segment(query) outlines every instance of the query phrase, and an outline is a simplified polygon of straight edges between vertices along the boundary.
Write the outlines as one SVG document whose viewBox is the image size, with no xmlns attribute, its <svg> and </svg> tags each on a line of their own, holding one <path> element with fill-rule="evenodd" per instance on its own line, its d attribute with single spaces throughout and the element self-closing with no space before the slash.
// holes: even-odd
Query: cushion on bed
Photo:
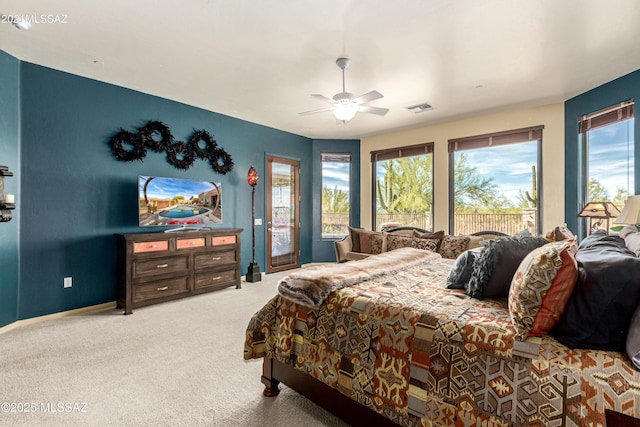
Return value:
<svg viewBox="0 0 640 427">
<path fill-rule="evenodd" d="M 423 238 L 418 238 L 414 236 L 411 242 L 411 247 L 424 250 L 428 250 L 433 252 L 437 252 L 438 245 L 440 241 L 439 239 Z"/>
<path fill-rule="evenodd" d="M 636 255 L 640 257 L 640 231 L 638 231 L 635 225 L 627 225 L 620 231 L 619 235 L 623 238 L 628 249 Z"/>
<path fill-rule="evenodd" d="M 576 239 L 576 236 L 564 225 L 562 226 L 557 226 L 552 230 L 546 233 L 545 236 L 549 241 L 561 241 L 571 239 Z"/>
<path fill-rule="evenodd" d="M 446 284 L 448 289 L 464 289 L 471 277 L 473 269 L 473 264 L 476 258 L 482 251 L 485 247 L 479 247 L 472 249 L 470 249 L 462 253 L 456 260 L 447 278 Z"/>
<path fill-rule="evenodd" d="M 387 251 L 389 251 L 405 247 L 412 247 L 412 237 L 395 235 L 393 234 L 387 234 Z"/>
<path fill-rule="evenodd" d="M 470 240 L 470 236 L 455 236 L 445 235 L 443 238 L 438 251 L 443 258 L 455 259 L 463 253 L 468 247 Z"/>
<path fill-rule="evenodd" d="M 522 340 L 530 336 L 539 336 L 547 334 L 563 313 L 567 302 L 574 288 L 578 274 L 577 264 L 574 257 L 577 246 L 574 240 L 564 240 L 547 244 L 534 250 L 527 255 L 520 264 L 513 278 L 509 293 L 509 310 L 516 333 L 516 338 Z"/>
<path fill-rule="evenodd" d="M 436 232 L 421 232 L 417 230 L 413 230 L 413 232 L 412 236 L 416 238 L 425 239 L 437 239 L 438 247 L 438 249 L 445 235 L 444 229 Z"/>
<path fill-rule="evenodd" d="M 640 259 L 628 249 L 620 236 L 609 235 L 603 230 L 597 230 L 583 240 L 576 255 L 579 271 L 579 276 L 574 290 L 566 306 L 565 312 L 550 333 L 559 341 L 571 348 L 585 348 L 605 350 L 624 351 L 631 319 L 640 301 Z"/>
<path fill-rule="evenodd" d="M 466 288 L 466 294 L 472 297 L 480 299 L 485 298 L 504 298 L 508 296 L 512 279 L 520 263 L 529 252 L 548 243 L 544 237 L 534 236 L 515 237 L 511 236 L 507 236 L 486 242 L 484 251 L 474 260 L 472 276 Z"/>
</svg>

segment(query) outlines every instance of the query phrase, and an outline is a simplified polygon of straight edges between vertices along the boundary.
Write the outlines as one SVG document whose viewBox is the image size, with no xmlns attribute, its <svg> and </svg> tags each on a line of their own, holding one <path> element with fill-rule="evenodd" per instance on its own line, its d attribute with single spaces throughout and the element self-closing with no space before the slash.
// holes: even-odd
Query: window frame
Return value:
<svg viewBox="0 0 640 427">
<path fill-rule="evenodd" d="M 578 182 L 579 188 L 578 192 L 579 196 L 578 200 L 579 210 L 589 202 L 589 137 L 588 133 L 599 128 L 611 125 L 628 120 L 635 119 L 635 100 L 632 98 L 621 102 L 616 103 L 604 108 L 582 115 L 578 119 L 578 143 L 579 159 Z M 578 218 L 579 236 L 587 236 L 587 226 L 588 222 L 586 218 Z M 635 183 L 637 174 L 636 165 L 637 159 L 635 158 L 636 146 L 636 135 L 632 133 L 633 143 L 634 160 L 631 164 L 634 174 L 634 178 L 633 183 Z M 636 194 L 635 187 L 628 189 L 630 195 Z"/>
<path fill-rule="evenodd" d="M 349 209 L 347 213 L 348 223 L 349 227 L 351 224 L 351 214 L 352 210 L 351 201 L 352 201 L 351 194 L 353 190 L 352 175 L 353 157 L 353 153 L 349 152 L 321 151 L 320 154 L 320 239 L 324 241 L 332 241 L 339 240 L 348 235 L 348 232 L 342 235 L 325 235 L 322 228 L 324 213 L 322 206 L 323 198 L 324 178 L 323 167 L 326 158 L 335 157 L 348 158 L 348 161 L 344 161 L 341 163 L 348 163 L 349 167 L 348 174 L 348 180 L 349 194 L 348 192 Z"/>
<path fill-rule="evenodd" d="M 371 210 L 371 226 L 374 231 L 378 228 L 376 220 L 377 216 L 377 172 L 376 163 L 380 161 L 400 159 L 400 158 L 431 154 L 432 156 L 431 179 L 432 184 L 431 193 L 431 223 L 433 229 L 434 213 L 435 207 L 434 203 L 435 199 L 435 175 L 434 170 L 435 166 L 434 149 L 434 141 L 412 145 L 371 151 L 371 195 L 372 199 Z"/>
<path fill-rule="evenodd" d="M 449 213 L 448 217 L 449 227 L 449 234 L 453 235 L 455 232 L 455 196 L 454 192 L 455 188 L 455 153 L 459 151 L 508 145 L 537 141 L 536 170 L 536 183 L 538 199 L 536 216 L 537 216 L 535 234 L 542 234 L 543 196 L 543 135 L 544 125 L 535 126 L 466 137 L 451 139 L 448 142 L 448 147 L 449 157 L 448 162 L 449 174 Z"/>
</svg>

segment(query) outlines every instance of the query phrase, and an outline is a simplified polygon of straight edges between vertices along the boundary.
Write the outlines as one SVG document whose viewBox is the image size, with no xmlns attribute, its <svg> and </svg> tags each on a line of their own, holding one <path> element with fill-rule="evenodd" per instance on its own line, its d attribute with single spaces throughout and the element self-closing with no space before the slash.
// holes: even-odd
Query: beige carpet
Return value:
<svg viewBox="0 0 640 427">
<path fill-rule="evenodd" d="M 261 379 L 261 361 L 244 361 L 242 357 L 245 328 L 251 316 L 275 294 L 277 282 L 286 272 L 266 276 L 262 282 L 244 284 L 240 291 L 233 288 L 135 310 L 131 316 L 124 316 L 121 310 L 105 310 L 22 326 L 0 335 L 0 426 L 326 426 L 347 425 L 282 384 L 280 395 L 274 398 L 263 397 Z M 17 412 L 5 412 L 8 408 Z"/>
</svg>

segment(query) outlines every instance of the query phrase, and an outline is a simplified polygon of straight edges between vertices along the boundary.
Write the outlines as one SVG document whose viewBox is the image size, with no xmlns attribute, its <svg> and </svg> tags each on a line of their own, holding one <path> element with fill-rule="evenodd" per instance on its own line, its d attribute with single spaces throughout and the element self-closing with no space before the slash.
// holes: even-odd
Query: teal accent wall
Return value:
<svg viewBox="0 0 640 427">
<path fill-rule="evenodd" d="M 5 193 L 16 194 L 17 209 L 12 211 L 13 219 L 8 222 L 0 223 L 0 327 L 12 323 L 17 319 L 18 307 L 19 269 L 19 229 L 21 205 L 21 197 L 19 181 L 21 176 L 20 163 L 20 114 L 20 61 L 0 50 L 0 164 L 8 167 L 10 171 L 14 173 L 14 177 L 5 177 L 4 182 Z"/>
<path fill-rule="evenodd" d="M 582 157 L 578 127 L 578 121 L 581 116 L 630 99 L 640 102 L 640 70 L 638 70 L 570 99 L 565 102 L 565 220 L 569 229 L 582 234 L 579 225 L 577 215 L 582 207 L 581 184 L 581 171 L 580 162 Z M 640 122 L 636 114 L 636 119 L 634 123 L 634 136 L 635 146 L 634 150 L 635 168 L 635 194 L 640 193 Z"/>
<path fill-rule="evenodd" d="M 303 170 L 312 170 L 312 143 L 310 139 L 132 90 L 27 63 L 21 63 L 21 190 L 19 199 L 21 210 L 19 310 L 17 318 L 21 319 L 113 301 L 116 295 L 116 259 L 114 234 L 146 231 L 137 226 L 137 175 L 149 175 L 221 181 L 223 194 L 223 227 L 242 227 L 242 269 L 244 274 L 251 260 L 251 189 L 246 181 L 246 173 L 253 164 L 263 178 L 265 153 L 299 159 Z M 199 160 L 186 172 L 167 163 L 165 154 L 149 152 L 143 161 L 123 162 L 116 160 L 108 144 L 110 137 L 121 128 L 133 131 L 149 120 L 160 120 L 169 126 L 176 139 L 185 140 L 194 129 L 207 129 L 233 158 L 235 166 L 232 172 L 224 176 L 214 172 L 205 161 Z M 301 197 L 301 263 L 311 263 L 312 215 L 312 174 L 302 174 L 300 179 Z M 256 228 L 256 260 L 264 270 L 266 263 L 264 226 Z M 256 215 L 264 214 L 264 179 L 260 179 L 256 191 Z M 73 277 L 73 288 L 64 289 L 62 279 L 67 276 Z M 13 163 L 17 163 L 17 153 L 12 153 Z M 12 104 L 5 108 L 16 110 L 16 106 Z"/>
<path fill-rule="evenodd" d="M 335 262 L 336 258 L 334 246 L 334 240 L 323 240 L 321 227 L 322 223 L 322 168 L 321 153 L 350 153 L 352 157 L 350 177 L 350 222 L 351 226 L 360 228 L 360 140 L 331 140 L 319 139 L 313 141 L 313 155 L 312 159 L 313 169 L 313 236 L 312 257 L 314 262 Z"/>
</svg>

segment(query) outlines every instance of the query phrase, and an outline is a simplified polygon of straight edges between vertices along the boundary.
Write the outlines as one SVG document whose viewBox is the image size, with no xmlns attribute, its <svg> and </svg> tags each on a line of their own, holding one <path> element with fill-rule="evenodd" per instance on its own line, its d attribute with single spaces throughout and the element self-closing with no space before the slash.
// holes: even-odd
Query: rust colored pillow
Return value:
<svg viewBox="0 0 640 427">
<path fill-rule="evenodd" d="M 578 269 L 574 254 L 577 248 L 574 240 L 565 240 L 549 243 L 530 252 L 522 261 L 513 278 L 509 293 L 509 309 L 516 332 L 516 338 L 522 340 L 530 336 L 539 336 L 547 334 L 558 321 L 564 312 L 567 303 L 575 286 L 578 276 Z"/>
</svg>

